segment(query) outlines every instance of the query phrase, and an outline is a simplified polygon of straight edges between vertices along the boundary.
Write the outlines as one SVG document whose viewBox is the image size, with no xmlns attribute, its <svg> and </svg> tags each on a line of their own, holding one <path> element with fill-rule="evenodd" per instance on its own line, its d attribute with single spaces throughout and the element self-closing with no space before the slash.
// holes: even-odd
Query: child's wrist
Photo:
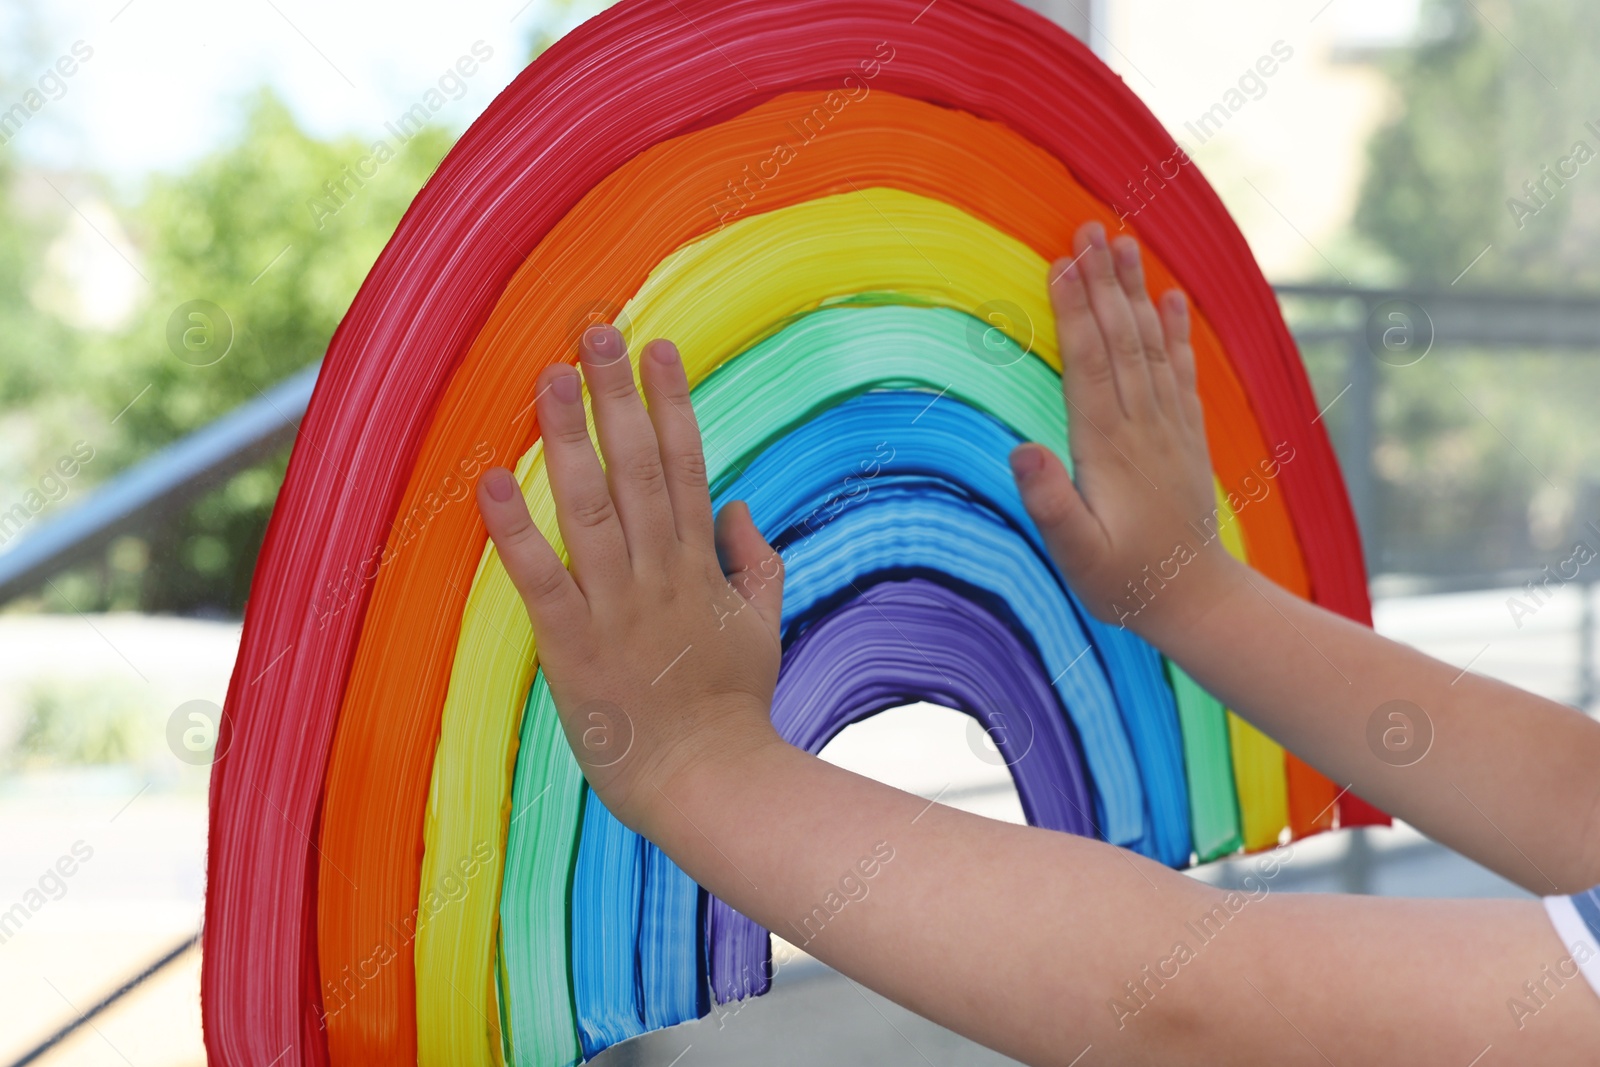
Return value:
<svg viewBox="0 0 1600 1067">
<path fill-rule="evenodd" d="M 721 804 L 725 798 L 735 802 L 738 792 L 749 788 L 754 767 L 768 759 L 771 751 L 792 749 L 770 725 L 771 703 L 740 697 L 721 714 L 706 717 L 716 723 L 681 739 L 630 791 L 629 806 L 633 827 L 671 854 L 671 839 L 690 809 Z"/>
<path fill-rule="evenodd" d="M 1226 605 L 1247 589 L 1249 568 L 1224 552 L 1219 551 L 1197 558 L 1194 564 L 1153 594 L 1140 610 L 1124 617 L 1123 625 L 1153 645 L 1164 650 L 1185 642 L 1194 635 L 1205 632 L 1208 625 Z"/>
</svg>

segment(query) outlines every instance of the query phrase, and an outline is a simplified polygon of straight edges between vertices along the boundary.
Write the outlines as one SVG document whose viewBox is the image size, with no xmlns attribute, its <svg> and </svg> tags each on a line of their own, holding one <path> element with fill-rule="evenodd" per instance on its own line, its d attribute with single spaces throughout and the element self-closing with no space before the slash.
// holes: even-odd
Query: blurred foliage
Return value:
<svg viewBox="0 0 1600 1067">
<path fill-rule="evenodd" d="M 1600 550 L 1594 534 L 1578 529 L 1579 507 L 1595 447 L 1572 432 L 1586 423 L 1583 398 L 1571 390 L 1600 384 L 1600 369 L 1591 353 L 1478 351 L 1438 350 L 1415 367 L 1381 369 L 1377 413 L 1378 435 L 1372 450 L 1383 551 L 1376 563 L 1384 570 L 1420 573 L 1479 573 L 1535 567 L 1564 556 L 1576 536 Z"/>
<path fill-rule="evenodd" d="M 1420 288 L 1499 289 L 1532 292 L 1600 290 L 1600 260 L 1593 243 L 1600 226 L 1600 123 L 1591 103 L 1600 97 L 1600 7 L 1559 0 L 1425 0 L 1420 40 L 1384 63 L 1394 90 L 1392 114 L 1374 135 L 1354 221 L 1358 234 L 1391 257 L 1401 282 Z M 1373 446 L 1381 552 L 1371 569 L 1439 573 L 1539 566 L 1569 547 L 1578 530 L 1582 502 L 1591 493 L 1589 472 L 1600 468 L 1600 436 L 1587 432 L 1595 395 L 1600 395 L 1600 353 L 1477 352 L 1438 349 L 1414 367 L 1379 367 L 1378 439 Z M 1544 177 L 1566 157 L 1575 176 L 1557 183 Z M 1533 200 L 1523 183 L 1543 181 L 1547 193 Z"/>
<path fill-rule="evenodd" d="M 0 528 L 0 546 L 8 545 L 31 525 L 41 497 L 52 502 L 66 493 L 54 491 L 54 465 L 80 436 L 86 415 L 93 422 L 93 403 L 82 390 L 83 337 L 76 329 L 34 301 L 36 282 L 47 273 L 47 251 L 61 230 L 61 216 L 26 202 L 15 161 L 6 148 L 0 147 L 0 513 L 6 516 Z M 35 180 L 33 195 L 55 196 L 49 186 Z"/>
<path fill-rule="evenodd" d="M 147 711 L 127 686 L 53 680 L 35 684 L 24 699 L 28 712 L 20 735 L 5 756 L 12 769 L 31 770 L 75 764 L 121 764 L 137 762 L 145 757 L 151 731 Z"/>
<path fill-rule="evenodd" d="M 38 403 L 42 398 L 65 389 L 72 383 L 73 359 L 66 358 L 76 345 L 72 329 L 34 304 L 29 295 L 36 279 L 44 272 L 45 252 L 58 227 L 51 220 L 25 210 L 15 192 L 18 184 L 14 161 L 4 149 L 0 149 L 0 411 Z"/>
<path fill-rule="evenodd" d="M 1397 54 L 1386 66 L 1395 90 L 1396 109 L 1369 144 L 1369 163 L 1355 218 L 1356 228 L 1401 264 L 1412 284 L 1447 286 L 1489 245 L 1493 250 L 1470 269 L 1471 284 L 1535 290 L 1600 288 L 1600 261 L 1593 244 L 1600 231 L 1600 114 L 1592 106 L 1600 96 L 1600 6 L 1556 0 L 1425 0 L 1424 36 L 1416 47 Z M 1582 142 L 1593 160 L 1566 166 L 1577 176 L 1553 181 L 1544 178 Z M 1536 200 L 1523 185 L 1546 182 L 1546 193 Z"/>
<path fill-rule="evenodd" d="M 127 219 L 152 286 L 126 328 L 94 342 L 89 359 L 105 371 L 96 382 L 105 411 L 123 410 L 114 444 L 106 449 L 106 469 L 120 468 L 204 425 L 322 357 L 343 314 L 410 202 L 452 143 L 449 133 L 431 126 L 402 144 L 391 132 L 381 144 L 349 137 L 324 143 L 304 132 L 274 94 L 262 90 L 250 104 L 240 137 L 181 176 L 156 178 Z M 288 458 L 244 472 L 150 532 L 148 560 L 137 595 L 138 606 L 147 611 L 238 613 L 247 594 L 253 565 Z M 187 304 L 206 300 L 222 313 L 191 319 Z"/>
<path fill-rule="evenodd" d="M 320 140 L 305 132 L 275 94 L 265 89 L 246 102 L 242 130 L 233 140 L 180 175 L 156 177 L 118 212 L 148 283 L 131 318 L 108 335 L 69 326 L 29 298 L 30 280 L 40 278 L 63 212 L 44 212 L 41 223 L 22 208 L 0 149 L 0 443 L 13 423 L 31 442 L 13 471 L 0 458 L 0 490 L 24 488 L 74 436 L 88 438 L 97 451 L 91 480 L 101 480 L 251 400 L 321 356 L 360 285 L 411 201 L 453 143 L 453 133 L 431 126 L 403 142 L 388 128 L 378 141 L 354 137 Z M 14 609 L 120 609 L 236 616 L 243 608 L 256 558 L 287 463 L 286 455 L 240 474 L 182 511 L 119 541 L 103 558 L 60 575 L 37 597 L 10 605 Z M 596 0 L 551 0 L 529 32 L 529 60 L 573 26 L 607 5 Z M 207 301 L 222 312 L 190 316 L 195 301 Z M 45 419 L 52 403 L 72 415 Z"/>
</svg>

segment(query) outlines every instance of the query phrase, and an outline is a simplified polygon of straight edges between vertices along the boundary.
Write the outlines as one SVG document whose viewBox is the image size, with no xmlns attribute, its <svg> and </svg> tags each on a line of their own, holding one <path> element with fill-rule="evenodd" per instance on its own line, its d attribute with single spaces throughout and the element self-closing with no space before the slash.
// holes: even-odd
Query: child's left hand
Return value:
<svg viewBox="0 0 1600 1067">
<path fill-rule="evenodd" d="M 639 363 L 649 410 L 640 401 L 623 338 L 612 326 L 596 326 L 585 332 L 580 357 L 607 466 L 603 471 L 586 426 L 579 373 L 564 363 L 547 369 L 539 383 L 537 408 L 557 518 L 572 563 L 570 572 L 533 523 L 514 476 L 500 467 L 480 478 L 477 501 L 500 557 L 530 612 L 538 652 L 568 738 L 591 785 L 618 819 L 647 835 L 661 789 L 690 762 L 738 757 L 756 747 L 781 743 L 769 720 L 781 652 L 782 560 L 757 532 L 743 503 L 729 505 L 713 524 L 701 439 L 692 409 L 686 373 L 676 348 L 665 340 L 647 344 Z"/>
</svg>

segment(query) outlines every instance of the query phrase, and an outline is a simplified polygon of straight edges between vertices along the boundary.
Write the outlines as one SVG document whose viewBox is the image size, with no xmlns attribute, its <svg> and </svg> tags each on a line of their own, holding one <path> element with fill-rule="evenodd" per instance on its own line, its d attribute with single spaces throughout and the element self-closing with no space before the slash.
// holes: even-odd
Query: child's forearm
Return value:
<svg viewBox="0 0 1600 1067">
<path fill-rule="evenodd" d="M 689 764 L 662 789 L 666 797 L 642 829 L 700 884 L 777 934 L 870 988 L 978 1041 L 1031 1063 L 1068 1063 L 1085 1048 L 1126 1027 L 1109 1005 L 1124 980 L 1139 981 L 1142 967 L 1171 953 L 1173 935 L 1221 899 L 1219 891 L 1101 842 L 986 820 L 874 782 L 774 740 L 731 764 L 717 756 Z M 1118 1041 L 1124 1052 L 1170 1050 L 1173 1036 L 1198 1026 L 1197 989 L 1176 992 Z"/>
<path fill-rule="evenodd" d="M 1147 636 L 1223 702 L 1341 784 L 1538 894 L 1572 893 L 1600 883 L 1600 773 L 1600 725 L 1571 708 L 1443 663 L 1299 599 L 1261 576 L 1240 570 L 1236 579 L 1197 624 L 1162 618 Z"/>
<path fill-rule="evenodd" d="M 1581 980 L 1536 902 L 1430 902 L 1334 898 L 1273 892 L 1280 870 L 1297 862 L 1292 847 L 1261 857 L 1242 891 L 1225 893 L 1102 842 L 987 820 L 900 792 L 775 741 L 731 758 L 717 753 L 689 764 L 661 788 L 665 798 L 642 829 L 709 891 L 852 979 L 960 1033 L 1031 1064 L 1324 1064 L 1328 1062 L 1469 1062 L 1491 1044 L 1517 1062 L 1582 1063 L 1600 1006 L 1584 988 L 1531 1001 L 1519 984 L 1554 970 L 1577 988 Z M 1510 999 L 1527 1002 L 1520 1014 L 1506 1010 Z"/>
</svg>

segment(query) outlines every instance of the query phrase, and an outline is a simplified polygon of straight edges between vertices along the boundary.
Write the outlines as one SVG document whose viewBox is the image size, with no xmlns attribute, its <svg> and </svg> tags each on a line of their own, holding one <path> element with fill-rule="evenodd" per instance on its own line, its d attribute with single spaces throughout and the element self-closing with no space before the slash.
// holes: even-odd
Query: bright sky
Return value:
<svg viewBox="0 0 1600 1067">
<path fill-rule="evenodd" d="M 1332 19 L 1340 35 L 1351 45 L 1370 44 L 1374 45 L 1393 44 L 1407 39 L 1416 31 L 1419 14 L 1419 0 L 1335 0 L 1326 10 L 1323 16 Z"/>
<path fill-rule="evenodd" d="M 464 94 L 437 112 L 436 121 L 462 130 L 520 70 L 532 35 L 547 20 L 548 0 L 389 0 L 383 3 L 321 0 L 51 0 L 34 5 L 47 16 L 46 54 L 37 74 L 80 40 L 94 53 L 25 127 L 15 144 L 26 158 L 47 166 L 93 168 L 121 176 L 182 168 L 232 133 L 240 117 L 239 99 L 266 82 L 287 99 L 302 123 L 319 135 L 375 131 L 416 102 L 462 56 L 481 40 L 493 55 L 466 84 Z M 0 101 L 0 112 L 17 101 Z"/>
</svg>

